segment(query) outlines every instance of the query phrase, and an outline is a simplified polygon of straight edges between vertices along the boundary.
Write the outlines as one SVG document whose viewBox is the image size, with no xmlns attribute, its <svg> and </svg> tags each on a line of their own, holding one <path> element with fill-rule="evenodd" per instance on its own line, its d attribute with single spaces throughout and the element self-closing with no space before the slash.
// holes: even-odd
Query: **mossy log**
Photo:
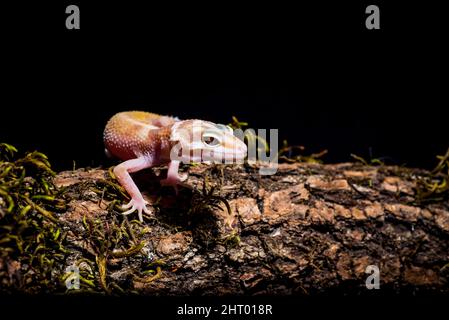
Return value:
<svg viewBox="0 0 449 320">
<path fill-rule="evenodd" d="M 138 223 L 136 213 L 125 217 L 120 214 L 119 204 L 126 203 L 126 196 L 115 183 L 108 169 L 81 169 L 59 173 L 53 180 L 67 202 L 67 212 L 56 214 L 65 227 L 67 256 L 61 270 L 75 262 L 83 275 L 80 292 L 132 293 L 154 295 L 223 295 L 348 293 L 369 294 L 365 284 L 367 266 L 376 265 L 380 272 L 380 293 L 427 292 L 449 292 L 449 204 L 446 197 L 422 200 L 419 188 L 420 177 L 429 175 L 428 171 L 390 166 L 372 166 L 355 163 L 332 165 L 294 163 L 280 165 L 275 175 L 259 175 L 258 166 L 197 165 L 184 167 L 190 176 L 177 195 L 172 188 L 160 187 L 158 180 L 165 175 L 166 168 L 151 169 L 134 175 L 145 197 L 153 206 L 154 215 L 144 217 L 144 223 Z"/>
</svg>

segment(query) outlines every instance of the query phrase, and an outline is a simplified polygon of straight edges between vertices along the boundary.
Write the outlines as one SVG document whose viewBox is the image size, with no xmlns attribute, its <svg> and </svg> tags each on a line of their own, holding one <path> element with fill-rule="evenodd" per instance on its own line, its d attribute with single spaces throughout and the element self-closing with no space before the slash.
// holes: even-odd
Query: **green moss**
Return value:
<svg viewBox="0 0 449 320">
<path fill-rule="evenodd" d="M 241 240 L 241 239 L 238 233 L 236 232 L 231 233 L 233 234 L 228 235 L 220 242 L 228 248 L 232 248 L 236 247 L 240 244 Z"/>
<path fill-rule="evenodd" d="M 4 268 L 0 270 L 0 281 L 3 291 L 12 291 L 19 290 L 27 292 L 42 292 L 54 290 L 58 285 L 58 280 L 53 276 L 62 266 L 68 251 L 65 247 L 66 234 L 63 230 L 64 225 L 56 216 L 57 212 L 65 209 L 65 201 L 58 197 L 57 191 L 52 182 L 53 172 L 46 156 L 38 151 L 27 153 L 21 158 L 17 158 L 17 148 L 1 142 L 0 149 L 0 259 L 3 263 Z M 15 274 L 21 274 L 15 278 Z"/>
<path fill-rule="evenodd" d="M 109 260 L 114 259 L 115 263 L 124 264 L 128 258 L 139 255 L 146 244 L 142 237 L 149 231 L 146 226 L 137 221 L 130 221 L 121 214 L 120 204 L 129 199 L 122 187 L 116 181 L 111 169 L 109 178 L 86 183 L 81 183 L 73 186 L 72 195 L 67 188 L 57 189 L 53 183 L 54 173 L 46 156 L 38 152 L 27 153 L 22 157 L 17 157 L 17 149 L 7 144 L 0 144 L 0 280 L 2 292 L 66 292 L 65 281 L 71 274 L 64 269 L 71 264 L 79 267 L 81 292 L 101 292 L 105 293 L 122 292 L 120 286 L 109 281 Z M 66 211 L 66 204 L 74 196 L 81 198 L 89 192 L 96 192 L 100 198 L 99 202 L 106 200 L 110 201 L 106 219 L 92 218 L 85 214 L 82 220 L 82 228 L 72 226 L 59 218 L 59 213 Z M 80 248 L 72 245 L 74 241 L 82 241 L 91 251 L 82 253 L 83 258 L 73 262 L 73 257 L 80 254 Z M 66 230 L 71 230 L 70 241 L 66 240 L 68 236 Z M 136 276 L 140 276 L 140 271 L 136 270 Z"/>
<path fill-rule="evenodd" d="M 368 160 L 367 160 L 364 158 L 355 154 L 351 154 L 350 156 L 359 163 L 366 166 L 372 165 L 376 165 L 383 166 L 386 164 L 384 162 L 377 158 L 371 158 Z"/>
<path fill-rule="evenodd" d="M 449 148 L 444 155 L 436 156 L 439 161 L 435 168 L 428 174 L 418 177 L 416 191 L 416 203 L 421 204 L 432 202 L 437 202 L 444 201 L 449 199 Z"/>
<path fill-rule="evenodd" d="M 293 145 L 289 145 L 287 140 L 283 140 L 283 144 L 278 153 L 278 157 L 281 162 L 294 163 L 300 162 L 301 163 L 321 163 L 323 162 L 321 158 L 327 154 L 329 151 L 325 149 L 317 153 L 313 153 L 308 155 L 303 153 L 305 149 L 305 146 Z"/>
</svg>

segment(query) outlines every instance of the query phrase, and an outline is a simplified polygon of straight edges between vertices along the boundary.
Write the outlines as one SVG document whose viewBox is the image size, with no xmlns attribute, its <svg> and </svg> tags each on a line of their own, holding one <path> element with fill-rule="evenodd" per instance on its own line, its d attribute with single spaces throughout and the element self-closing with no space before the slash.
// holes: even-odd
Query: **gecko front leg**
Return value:
<svg viewBox="0 0 449 320">
<path fill-rule="evenodd" d="M 154 162 L 152 158 L 148 156 L 142 156 L 135 159 L 128 160 L 120 164 L 114 168 L 114 173 L 120 183 L 131 197 L 130 202 L 122 207 L 124 209 L 130 209 L 122 213 L 123 215 L 127 215 L 137 210 L 139 219 L 143 223 L 142 211 L 148 214 L 151 214 L 151 211 L 145 206 L 149 203 L 143 199 L 142 195 L 129 173 L 137 172 L 143 169 L 148 168 L 154 165 Z"/>
<path fill-rule="evenodd" d="M 178 190 L 177 185 L 186 180 L 187 178 L 187 174 L 180 175 L 179 173 L 179 169 L 180 161 L 176 160 L 172 160 L 168 165 L 167 179 L 162 179 L 160 182 L 162 186 L 172 186 L 175 190 L 176 194 L 178 194 Z"/>
</svg>

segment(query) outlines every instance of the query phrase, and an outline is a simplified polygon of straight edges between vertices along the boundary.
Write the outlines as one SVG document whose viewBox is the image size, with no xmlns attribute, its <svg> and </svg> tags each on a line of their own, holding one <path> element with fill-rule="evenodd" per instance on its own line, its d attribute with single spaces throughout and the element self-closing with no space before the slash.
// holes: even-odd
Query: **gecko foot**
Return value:
<svg viewBox="0 0 449 320">
<path fill-rule="evenodd" d="M 130 208 L 130 209 L 124 212 L 121 213 L 124 215 L 128 215 L 136 211 L 137 210 L 139 219 L 142 223 L 143 221 L 142 211 L 148 214 L 152 214 L 152 211 L 145 206 L 149 203 L 142 198 L 140 199 L 134 199 L 134 198 L 127 204 L 122 206 L 122 209 L 126 209 Z"/>
</svg>

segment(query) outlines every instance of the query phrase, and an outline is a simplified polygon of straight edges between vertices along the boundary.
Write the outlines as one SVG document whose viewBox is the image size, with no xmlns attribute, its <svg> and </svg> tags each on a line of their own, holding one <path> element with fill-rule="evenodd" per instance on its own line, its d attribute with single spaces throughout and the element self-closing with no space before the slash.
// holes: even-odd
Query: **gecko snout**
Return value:
<svg viewBox="0 0 449 320">
<path fill-rule="evenodd" d="M 246 157 L 247 153 L 247 148 L 246 144 L 242 141 L 238 139 L 236 139 L 236 141 L 233 146 L 232 151 L 232 156 L 233 160 L 237 161 L 242 160 Z"/>
</svg>

